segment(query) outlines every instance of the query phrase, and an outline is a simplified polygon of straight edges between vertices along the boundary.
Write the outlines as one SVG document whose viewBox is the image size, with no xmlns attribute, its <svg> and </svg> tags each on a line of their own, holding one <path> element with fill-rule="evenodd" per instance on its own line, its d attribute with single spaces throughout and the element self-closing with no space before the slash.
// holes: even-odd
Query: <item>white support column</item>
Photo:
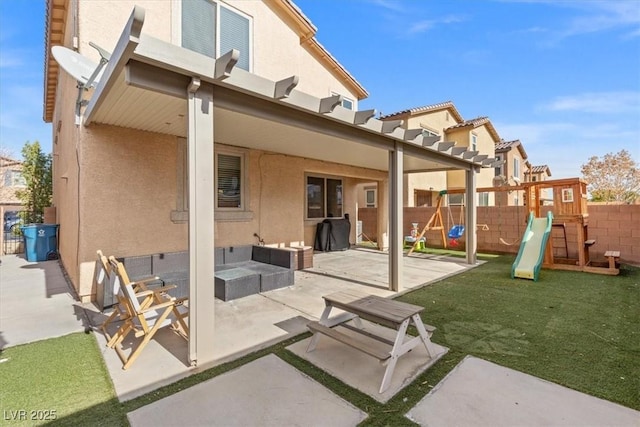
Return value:
<svg viewBox="0 0 640 427">
<path fill-rule="evenodd" d="M 466 222 L 467 226 L 466 231 L 466 258 L 468 264 L 476 264 L 477 260 L 477 213 L 476 202 L 477 198 L 476 193 L 476 174 L 478 171 L 475 166 L 465 172 L 466 188 L 465 198 L 466 214 Z"/>
<path fill-rule="evenodd" d="M 403 253 L 403 145 L 396 141 L 394 150 L 389 152 L 389 290 L 397 292 L 401 290 L 401 283 L 403 276 L 403 261 L 402 257 Z"/>
<path fill-rule="evenodd" d="M 190 259 L 189 290 L 189 360 L 192 365 L 201 365 L 213 360 L 214 348 L 214 199 L 214 144 L 213 89 L 211 85 L 201 86 L 200 78 L 193 78 L 188 90 L 188 177 L 189 199 L 189 255 Z"/>
<path fill-rule="evenodd" d="M 389 212 L 389 205 L 388 201 L 389 187 L 388 180 L 377 181 L 377 227 L 376 231 L 378 250 L 385 251 L 389 249 L 389 230 L 388 226 Z"/>
</svg>

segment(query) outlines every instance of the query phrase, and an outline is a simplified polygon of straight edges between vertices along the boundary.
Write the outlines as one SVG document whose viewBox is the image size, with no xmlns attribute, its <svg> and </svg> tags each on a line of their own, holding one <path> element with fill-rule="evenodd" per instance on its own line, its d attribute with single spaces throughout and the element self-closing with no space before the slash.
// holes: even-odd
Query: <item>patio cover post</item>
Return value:
<svg viewBox="0 0 640 427">
<path fill-rule="evenodd" d="M 213 85 L 201 84 L 200 78 L 193 77 L 188 88 L 188 136 L 189 242 L 190 271 L 189 276 L 189 360 L 192 365 L 200 365 L 213 360 L 214 356 L 214 261 L 214 125 Z"/>
<path fill-rule="evenodd" d="M 400 290 L 403 273 L 403 262 L 402 258 L 403 250 L 403 157 L 403 146 L 400 142 L 395 142 L 395 149 L 389 152 L 389 290 L 397 292 Z"/>
<path fill-rule="evenodd" d="M 476 264 L 477 260 L 477 231 L 476 180 L 476 174 L 479 168 L 473 165 L 470 169 L 465 172 L 466 188 L 465 196 L 466 214 L 466 222 L 467 226 L 466 231 L 466 259 L 468 264 Z"/>
</svg>

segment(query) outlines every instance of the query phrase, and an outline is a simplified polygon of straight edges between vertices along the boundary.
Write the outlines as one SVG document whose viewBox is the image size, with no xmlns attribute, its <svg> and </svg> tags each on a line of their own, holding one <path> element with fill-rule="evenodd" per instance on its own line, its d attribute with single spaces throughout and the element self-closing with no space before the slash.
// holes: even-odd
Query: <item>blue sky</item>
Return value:
<svg viewBox="0 0 640 427">
<path fill-rule="evenodd" d="M 385 113 L 452 100 L 465 119 L 488 115 L 502 139 L 521 139 L 533 165 L 549 164 L 554 178 L 580 176 L 580 166 L 591 157 L 626 149 L 640 163 L 640 1 L 634 0 L 552 0 L 446 0 L 293 0 L 318 28 L 317 38 L 369 91 L 370 97 L 359 104 L 361 109 L 374 108 Z M 0 5 L 0 144 L 18 156 L 24 141 L 39 140 L 48 151 L 52 140 L 50 126 L 42 121 L 44 0 L 1 0 Z"/>
</svg>

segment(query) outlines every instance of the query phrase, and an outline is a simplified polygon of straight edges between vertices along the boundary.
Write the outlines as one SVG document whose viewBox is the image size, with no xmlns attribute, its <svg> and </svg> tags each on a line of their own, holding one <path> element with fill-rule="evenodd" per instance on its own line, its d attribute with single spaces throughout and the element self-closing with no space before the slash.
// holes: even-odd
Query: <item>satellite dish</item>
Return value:
<svg viewBox="0 0 640 427">
<path fill-rule="evenodd" d="M 95 87 L 99 81 L 103 70 L 103 64 L 96 64 L 87 58 L 72 50 L 62 46 L 54 46 L 52 49 L 52 55 L 63 69 L 72 76 L 86 88 Z"/>
</svg>

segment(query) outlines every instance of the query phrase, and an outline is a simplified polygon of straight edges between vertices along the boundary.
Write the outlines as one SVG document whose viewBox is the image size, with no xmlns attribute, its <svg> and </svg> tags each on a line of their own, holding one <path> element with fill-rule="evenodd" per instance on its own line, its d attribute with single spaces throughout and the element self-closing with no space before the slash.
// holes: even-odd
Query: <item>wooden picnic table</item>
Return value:
<svg viewBox="0 0 640 427">
<path fill-rule="evenodd" d="M 314 333 L 307 348 L 307 352 L 314 351 L 321 333 L 378 359 L 386 368 L 379 392 L 383 393 L 389 386 L 398 358 L 422 343 L 425 347 L 430 358 L 436 357 L 437 351 L 430 340 L 431 332 L 436 328 L 425 326 L 420 317 L 423 307 L 376 296 L 364 294 L 353 291 L 341 291 L 323 297 L 325 301 L 325 307 L 319 322 L 310 322 L 307 326 Z M 362 324 L 361 319 L 386 326 L 396 330 L 395 340 L 391 340 L 364 329 Z M 352 336 L 334 329 L 337 325 L 360 334 L 366 339 L 356 339 Z M 407 329 L 410 323 L 414 324 L 418 332 L 418 337 L 407 336 Z M 330 318 L 333 308 L 341 309 L 345 312 Z M 381 348 L 379 341 L 388 345 L 388 350 Z M 354 325 L 346 323 L 353 320 Z"/>
</svg>

